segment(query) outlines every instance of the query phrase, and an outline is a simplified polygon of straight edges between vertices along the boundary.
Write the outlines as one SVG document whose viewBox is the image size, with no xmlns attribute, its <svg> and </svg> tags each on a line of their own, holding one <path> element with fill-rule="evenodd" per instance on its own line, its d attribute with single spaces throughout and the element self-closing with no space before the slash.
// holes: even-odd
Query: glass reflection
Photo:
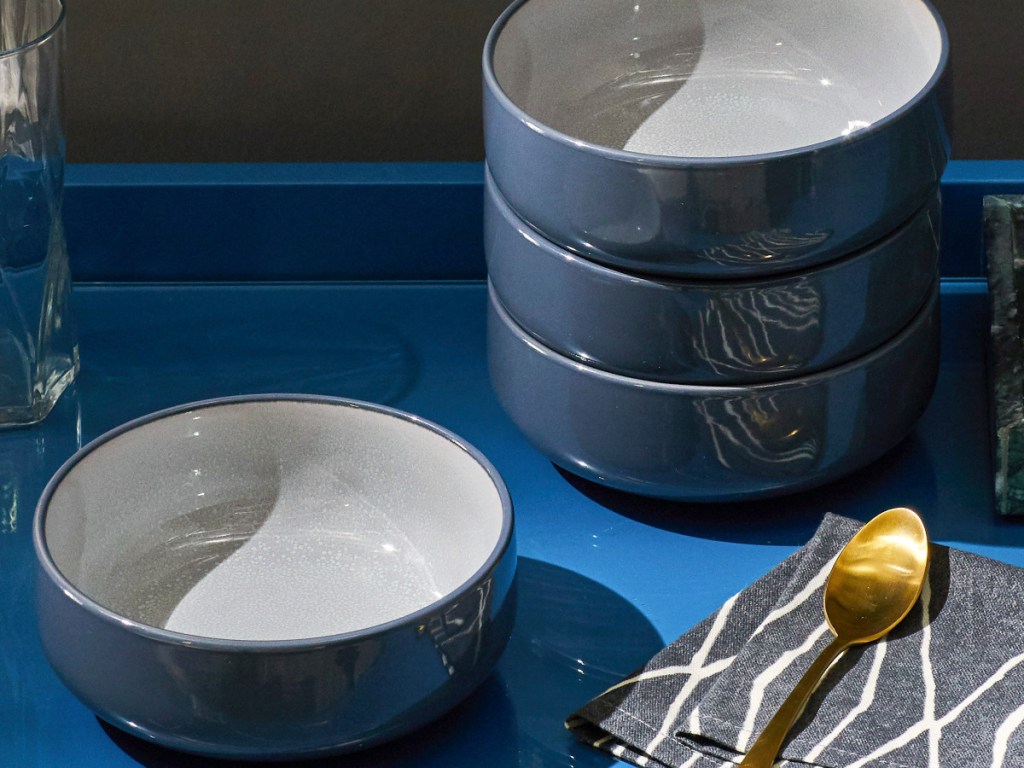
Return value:
<svg viewBox="0 0 1024 768">
<path fill-rule="evenodd" d="M 33 620 L 33 591 L 34 558 L 31 529 L 35 504 L 46 482 L 64 460 L 81 446 L 81 407 L 77 388 L 72 384 L 45 420 L 33 427 L 3 431 L 0 435 L 0 692 L 0 713 L 0 764 L 30 768 L 39 764 L 37 724 L 46 719 L 49 702 L 33 695 L 40 681 L 52 676 L 41 650 Z"/>
</svg>

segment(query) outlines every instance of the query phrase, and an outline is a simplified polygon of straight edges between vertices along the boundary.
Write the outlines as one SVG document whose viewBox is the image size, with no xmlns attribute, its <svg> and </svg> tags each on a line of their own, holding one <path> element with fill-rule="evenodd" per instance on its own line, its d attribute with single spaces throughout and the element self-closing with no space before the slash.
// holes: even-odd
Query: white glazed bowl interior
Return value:
<svg viewBox="0 0 1024 768">
<path fill-rule="evenodd" d="M 46 509 L 44 540 L 57 569 L 81 594 L 128 620 L 190 635 L 235 640 L 289 640 L 335 635 L 392 622 L 435 603 L 471 580 L 499 547 L 507 507 L 489 471 L 464 446 L 442 432 L 411 417 L 358 404 L 299 400 L 256 400 L 198 407 L 145 422 L 95 446 L 58 483 Z"/>
<path fill-rule="evenodd" d="M 797 0 L 527 0 L 510 15 L 495 39 L 491 64 L 500 89 L 528 116 L 568 136 L 598 145 L 644 154 L 687 157 L 730 157 L 772 153 L 806 147 L 852 134 L 900 110 L 928 85 L 944 59 L 944 34 L 932 9 L 921 0 L 860 0 L 853 2 Z"/>
</svg>

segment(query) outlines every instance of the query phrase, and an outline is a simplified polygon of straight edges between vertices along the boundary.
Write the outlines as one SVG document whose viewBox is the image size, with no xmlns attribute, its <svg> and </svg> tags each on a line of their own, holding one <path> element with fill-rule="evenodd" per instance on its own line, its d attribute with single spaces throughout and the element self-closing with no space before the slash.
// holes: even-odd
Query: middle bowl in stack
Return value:
<svg viewBox="0 0 1024 768">
<path fill-rule="evenodd" d="M 493 385 L 510 416 L 539 449 L 563 467 L 601 483 L 639 493 L 689 500 L 726 500 L 787 492 L 825 482 L 875 459 L 907 434 L 929 401 L 938 365 L 938 183 L 949 153 L 941 100 L 948 43 L 940 19 L 925 0 L 868 0 L 854 5 L 803 0 L 676 3 L 669 0 L 624 4 L 603 0 L 518 0 L 497 22 L 485 47 L 486 247 L 491 287 L 489 354 Z"/>
<path fill-rule="evenodd" d="M 732 384 L 773 380 L 810 373 L 849 361 L 872 350 L 902 330 L 924 304 L 937 278 L 939 201 L 936 194 L 906 222 L 878 242 L 849 255 L 806 270 L 738 280 L 685 280 L 617 270 L 584 258 L 550 242 L 526 224 L 511 209 L 486 172 L 484 222 L 488 274 L 497 296 L 515 321 L 546 346 L 583 363 L 618 374 L 657 381 L 690 384 Z"/>
</svg>

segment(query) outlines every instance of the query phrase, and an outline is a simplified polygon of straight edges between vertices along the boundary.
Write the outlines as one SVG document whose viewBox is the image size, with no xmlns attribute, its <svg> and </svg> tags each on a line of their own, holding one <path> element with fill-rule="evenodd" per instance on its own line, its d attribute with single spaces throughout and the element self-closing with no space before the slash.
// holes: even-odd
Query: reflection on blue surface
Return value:
<svg viewBox="0 0 1024 768">
<path fill-rule="evenodd" d="M 278 392 L 341 393 L 351 398 L 391 404 L 401 399 L 417 381 L 417 362 L 412 347 L 371 295 L 280 287 L 273 291 L 243 288 L 139 288 L 119 294 L 118 312 L 99 312 L 81 330 L 83 396 L 91 406 L 86 417 L 91 431 L 104 431 L 124 421 L 127 407 L 132 415 L 140 415 L 183 402 L 242 393 Z M 86 309 L 104 293 L 82 292 L 79 303 Z"/>
<path fill-rule="evenodd" d="M 562 474 L 528 445 L 503 414 L 488 384 L 484 348 L 485 286 L 478 284 L 222 287 L 93 287 L 77 290 L 76 308 L 81 337 L 82 377 L 45 422 L 31 429 L 0 432 L 0 616 L 0 765 L 35 768 L 205 765 L 106 730 L 58 681 L 42 657 L 34 625 L 29 517 L 44 483 L 79 443 L 144 412 L 200 397 L 275 390 L 340 395 L 387 403 L 438 422 L 480 448 L 506 479 L 515 505 L 521 565 L 520 622 L 495 675 L 462 706 L 430 728 L 364 754 L 334 760 L 338 766 L 600 766 L 608 758 L 575 742 L 562 727 L 562 718 L 608 684 L 627 673 L 805 542 L 825 510 L 864 519 L 890 505 L 919 507 L 934 538 L 1024 566 L 1024 525 L 996 518 L 992 505 L 984 351 L 988 320 L 983 283 L 943 286 L 943 364 L 935 397 L 913 436 L 869 468 L 827 487 L 792 497 L 730 505 L 675 505 L 613 493 Z"/>
<path fill-rule="evenodd" d="M 468 700 L 437 722 L 392 743 L 353 754 L 313 760 L 273 763 L 279 766 L 301 766 L 311 768 L 385 768 L 413 765 L 425 767 L 459 765 L 473 766 L 485 752 L 488 764 L 498 768 L 516 765 L 516 738 L 515 715 L 500 679 L 492 676 Z M 208 758 L 177 752 L 145 742 L 96 720 L 96 738 L 106 740 L 121 752 L 122 761 L 113 764 L 140 765 L 149 768 L 250 768 L 267 764 Z"/>
<path fill-rule="evenodd" d="M 824 511 L 840 511 L 847 516 L 866 521 L 882 510 L 894 506 L 912 506 L 928 515 L 933 537 L 948 538 L 950 520 L 936 520 L 936 487 L 933 462 L 928 453 L 928 447 L 916 433 L 911 436 L 873 464 L 828 485 L 770 502 L 740 502 L 715 505 L 715 515 L 708 515 L 708 505 L 647 499 L 605 488 L 562 471 L 567 482 L 594 502 L 630 519 L 674 533 L 703 538 L 749 544 L 784 544 L 799 546 L 808 540 L 817 528 Z"/>
<path fill-rule="evenodd" d="M 660 636 L 637 608 L 600 584 L 561 567 L 521 557 L 519 576 L 519 604 L 516 629 L 499 668 L 515 707 L 521 766 L 600 766 L 610 762 L 605 754 L 579 743 L 563 726 L 565 717 L 642 665 L 665 645 Z"/>
<path fill-rule="evenodd" d="M 40 721 L 46 717 L 46 699 L 52 698 L 56 682 L 43 656 L 31 610 L 34 592 L 31 529 L 34 507 L 47 479 L 67 456 L 80 446 L 80 397 L 73 386 L 67 391 L 46 420 L 34 428 L 9 430 L 0 434 L 0 756 L 0 764 L 18 766 L 47 765 L 40 759 L 41 745 L 37 743 Z"/>
</svg>

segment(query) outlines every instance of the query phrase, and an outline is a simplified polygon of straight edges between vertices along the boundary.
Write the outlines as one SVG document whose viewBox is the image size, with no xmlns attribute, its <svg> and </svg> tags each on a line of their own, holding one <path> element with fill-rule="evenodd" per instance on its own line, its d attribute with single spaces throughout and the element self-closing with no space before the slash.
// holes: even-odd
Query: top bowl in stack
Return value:
<svg viewBox="0 0 1024 768">
<path fill-rule="evenodd" d="M 950 153 L 941 107 L 948 46 L 941 20 L 926 0 L 864 0 L 854 3 L 813 0 L 691 0 L 518 0 L 501 16 L 490 33 L 483 53 L 486 158 L 497 188 L 520 217 L 547 239 L 580 255 L 617 268 L 664 276 L 712 278 L 748 277 L 810 267 L 868 245 L 906 221 L 934 192 Z"/>
</svg>

